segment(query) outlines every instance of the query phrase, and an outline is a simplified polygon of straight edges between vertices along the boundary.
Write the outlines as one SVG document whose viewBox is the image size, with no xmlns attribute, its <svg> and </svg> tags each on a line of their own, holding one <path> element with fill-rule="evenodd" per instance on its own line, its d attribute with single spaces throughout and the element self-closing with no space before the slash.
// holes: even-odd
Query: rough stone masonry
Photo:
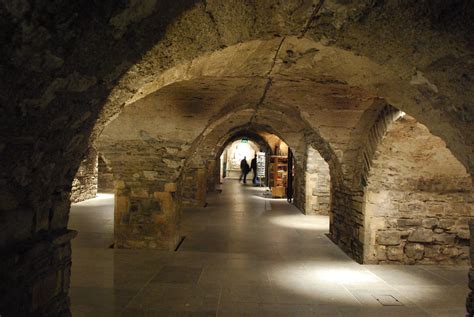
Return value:
<svg viewBox="0 0 474 317">
<path fill-rule="evenodd" d="M 473 163 L 474 101 L 474 8 L 470 0 L 420 1 L 327 0 L 249 1 L 218 0 L 208 1 L 50 1 L 2 0 L 0 4 L 0 240 L 2 264 L 0 283 L 0 312 L 15 316 L 69 316 L 68 278 L 71 265 L 68 217 L 73 180 L 91 144 L 101 145 L 114 173 L 118 198 L 115 220 L 130 247 L 169 247 L 177 235 L 176 226 L 179 221 L 179 182 L 186 160 L 202 142 L 219 140 L 233 129 L 248 125 L 263 126 L 279 135 L 299 153 L 304 153 L 310 144 L 329 164 L 331 184 L 331 238 L 346 252 L 360 262 L 376 253 L 369 251 L 376 241 L 386 248 L 375 255 L 404 262 L 418 258 L 423 248 L 423 262 L 432 246 L 444 246 L 433 253 L 446 259 L 464 261 L 467 244 L 465 218 L 472 217 L 472 196 L 457 190 L 467 187 L 464 176 L 458 184 L 451 178 L 400 178 L 392 184 L 403 185 L 402 192 L 395 187 L 386 189 L 390 208 L 377 208 L 372 212 L 403 210 L 403 216 L 381 215 L 385 222 L 374 231 L 367 229 L 380 221 L 367 223 L 367 201 L 383 188 L 372 188 L 363 166 L 371 164 L 362 153 L 369 146 L 367 140 L 386 104 L 405 112 L 443 141 L 446 149 L 472 179 Z M 400 231 L 400 243 L 393 236 L 382 231 Z M 442 207 L 435 207 L 434 199 L 442 195 Z M 403 191 L 416 188 L 412 196 Z M 437 243 L 435 235 L 446 241 Z"/>
</svg>

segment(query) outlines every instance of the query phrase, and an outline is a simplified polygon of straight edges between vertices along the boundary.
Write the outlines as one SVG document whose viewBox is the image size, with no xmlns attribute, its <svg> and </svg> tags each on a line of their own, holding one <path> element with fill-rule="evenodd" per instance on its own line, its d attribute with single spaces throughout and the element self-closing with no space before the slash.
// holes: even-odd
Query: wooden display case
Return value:
<svg viewBox="0 0 474 317">
<path fill-rule="evenodd" d="M 269 185 L 272 189 L 272 196 L 276 197 L 285 198 L 285 190 L 287 186 L 288 176 L 288 160 L 287 156 L 278 156 L 270 156 L 269 163 Z"/>
</svg>

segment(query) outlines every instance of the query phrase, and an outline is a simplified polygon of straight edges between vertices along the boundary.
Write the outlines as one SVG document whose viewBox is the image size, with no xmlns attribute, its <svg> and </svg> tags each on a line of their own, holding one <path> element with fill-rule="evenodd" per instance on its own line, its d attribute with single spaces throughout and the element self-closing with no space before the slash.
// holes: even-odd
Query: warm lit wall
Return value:
<svg viewBox="0 0 474 317">
<path fill-rule="evenodd" d="M 245 157 L 248 165 L 250 166 L 255 154 L 259 151 L 259 147 L 256 143 L 251 140 L 248 140 L 248 143 L 242 143 L 241 140 L 236 140 L 230 144 L 226 147 L 225 151 L 227 151 L 227 160 L 226 164 L 227 174 L 226 178 L 232 178 L 234 179 L 239 178 L 241 169 L 240 168 L 240 164 L 241 160 Z M 252 172 L 247 176 L 253 177 Z"/>
<path fill-rule="evenodd" d="M 110 193 L 114 191 L 114 178 L 112 169 L 110 166 L 110 162 L 107 162 L 105 158 L 99 153 L 98 162 L 98 181 L 97 188 L 98 192 L 106 193 Z"/>
<path fill-rule="evenodd" d="M 469 232 L 468 223 L 474 214 L 474 199 L 471 180 L 465 169 L 446 147 L 445 142 L 429 133 L 427 128 L 408 116 L 399 119 L 391 125 L 377 150 L 369 175 L 365 198 L 365 262 L 372 263 L 468 264 L 469 258 Z"/>
<path fill-rule="evenodd" d="M 330 212 L 331 203 L 330 205 L 331 193 L 330 174 L 329 167 L 327 163 L 316 150 L 311 147 L 308 147 L 305 176 L 306 178 L 306 196 L 305 213 L 309 214 L 328 215 Z"/>
<path fill-rule="evenodd" d="M 81 163 L 81 164 L 72 184 L 71 197 L 71 202 L 75 203 L 79 202 L 96 197 L 97 193 L 98 183 L 98 155 L 96 150 L 91 147 L 88 153 Z"/>
</svg>

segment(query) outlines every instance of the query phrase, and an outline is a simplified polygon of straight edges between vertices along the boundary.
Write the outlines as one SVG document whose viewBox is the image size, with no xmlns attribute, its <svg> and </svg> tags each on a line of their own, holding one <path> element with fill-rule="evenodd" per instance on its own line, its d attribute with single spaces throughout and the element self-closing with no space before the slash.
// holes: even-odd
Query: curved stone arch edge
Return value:
<svg viewBox="0 0 474 317">
<path fill-rule="evenodd" d="M 335 67 L 329 70 L 341 76 L 345 75 L 349 78 L 339 78 L 351 85 L 364 87 L 376 92 L 379 97 L 386 99 L 388 103 L 409 114 L 428 127 L 432 133 L 442 138 L 450 149 L 455 146 L 452 150 L 454 154 L 467 168 L 471 169 L 468 153 L 463 155 L 456 147 L 460 146 L 459 142 L 453 142 L 457 139 L 463 140 L 462 134 L 450 123 L 445 121 L 450 117 L 443 116 L 441 112 L 431 107 L 429 97 L 419 91 L 419 85 L 404 80 L 393 71 L 371 61 L 367 57 L 357 56 L 350 52 L 339 48 L 325 46 L 318 42 L 313 41 L 306 38 L 300 39 L 296 37 L 288 36 L 286 42 L 313 46 L 322 51 L 330 51 L 333 56 L 341 61 L 348 59 L 354 59 L 361 65 L 355 70 L 340 70 L 345 65 L 339 65 L 339 70 Z M 246 49 L 250 46 L 266 42 L 261 40 L 253 40 L 246 42 L 240 43 L 221 49 L 205 53 L 191 61 L 185 62 L 164 71 L 157 77 L 150 76 L 146 84 L 142 88 L 128 90 L 126 96 L 120 95 L 124 92 L 120 90 L 127 86 L 126 83 L 120 83 L 115 86 L 120 87 L 112 91 L 102 112 L 103 116 L 107 114 L 105 119 L 106 125 L 119 115 L 121 111 L 110 112 L 111 104 L 122 99 L 122 104 L 119 109 L 142 98 L 150 93 L 177 82 L 189 80 L 199 77 L 208 76 L 212 77 L 216 75 L 209 71 L 204 65 L 206 60 L 218 59 L 228 50 Z M 101 126 L 96 125 L 91 137 L 95 141 L 105 126 L 102 122 Z M 394 92 L 403 88 L 406 96 L 398 96 Z M 452 137 L 442 135 L 443 131 L 453 131 Z M 273 46 L 277 48 L 280 42 L 276 39 L 266 41 L 273 41 Z M 273 51 L 269 51 L 270 56 L 275 53 Z M 469 146 L 465 142 L 460 142 L 464 145 Z M 367 76 L 373 77 L 368 81 Z M 122 78 L 127 78 L 126 73 Z M 430 119 L 435 121 L 431 124 Z M 100 118 L 96 122 L 101 122 Z M 116 95 L 120 97 L 111 97 Z"/>
</svg>

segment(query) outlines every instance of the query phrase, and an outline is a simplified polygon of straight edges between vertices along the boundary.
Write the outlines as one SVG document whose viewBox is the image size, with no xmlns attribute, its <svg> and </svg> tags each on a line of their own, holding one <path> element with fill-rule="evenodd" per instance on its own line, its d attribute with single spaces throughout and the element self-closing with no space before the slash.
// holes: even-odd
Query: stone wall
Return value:
<svg viewBox="0 0 474 317">
<path fill-rule="evenodd" d="M 67 228 L 71 180 L 89 143 L 91 134 L 95 138 L 105 124 L 115 117 L 132 98 L 150 90 L 142 88 L 155 79 L 166 86 L 171 81 L 156 77 L 168 69 L 205 53 L 260 39 L 273 38 L 275 34 L 297 36 L 302 40 L 310 38 L 325 44 L 315 49 L 303 49 L 316 57 L 292 54 L 284 62 L 285 70 L 295 66 L 312 74 L 306 82 L 343 82 L 353 87 L 360 86 L 397 103 L 407 112 L 416 114 L 449 143 L 458 158 L 473 170 L 472 135 L 473 100 L 472 27 L 474 11 L 468 0 L 455 1 L 327 1 L 320 13 L 298 1 L 286 1 L 276 5 L 274 1 L 237 2 L 231 1 L 204 2 L 184 1 L 36 1 L 6 1 L 1 4 L 2 28 L 9 35 L 2 37 L 1 87 L 5 93 L 0 94 L 2 137 L 0 143 L 1 165 L 0 184 L 2 225 L 0 244 L 2 248 L 16 248 L 18 243 L 32 240 L 37 241 L 40 232 Z M 305 97 L 292 100 L 286 104 L 301 105 L 306 98 L 312 106 L 320 105 L 328 93 L 318 100 L 299 90 L 304 82 L 294 82 L 289 91 L 276 87 L 284 95 L 293 92 Z M 208 63 L 210 69 L 220 71 L 226 64 L 234 71 L 245 68 L 245 63 L 233 58 L 249 56 L 245 53 L 223 55 L 227 63 Z M 259 65 L 275 64 L 273 46 L 266 50 L 263 45 L 257 52 L 267 51 L 269 58 L 259 58 L 250 63 L 253 77 L 260 73 L 254 71 Z M 2 302 L 11 294 L 27 294 L 22 283 L 17 282 L 6 292 L 1 292 Z M 338 101 L 323 107 L 347 109 L 339 91 L 332 92 Z M 18 308 L 13 315 L 19 315 L 26 305 L 10 300 L 10 308 Z M 201 107 L 202 98 L 185 108 L 190 113 Z M 232 89 L 238 93 L 239 104 L 249 90 Z M 311 85 L 311 91 L 322 92 L 322 86 Z M 312 76 L 321 69 L 324 81 Z M 255 79 L 242 85 L 249 88 L 256 83 Z M 413 55 L 413 49 L 423 43 L 423 48 Z M 349 124 L 345 134 L 355 134 Z M 289 56 L 289 50 L 283 46 L 281 53 Z M 319 118 L 318 114 L 307 112 L 308 117 Z M 409 84 L 414 69 L 420 70 Z M 57 314 L 61 310 L 51 309 L 49 315 Z M 347 123 L 336 113 L 337 122 Z M 256 100 L 263 95 L 259 86 Z M 189 93 L 181 93 L 176 96 L 193 96 Z M 171 78 L 179 73 L 171 70 Z M 262 105 L 251 100 L 247 104 Z M 175 120 L 166 120 L 179 127 Z M 234 72 L 234 77 L 243 78 Z"/>
<path fill-rule="evenodd" d="M 452 155 L 440 139 L 431 135 L 427 129 L 410 117 L 405 117 L 392 124 L 377 151 L 369 176 L 364 200 L 366 232 L 365 263 L 442 264 L 469 264 L 469 230 L 468 223 L 474 213 L 474 197 L 472 191 L 471 179 L 463 167 Z"/>
<path fill-rule="evenodd" d="M 293 181 L 293 204 L 303 213 L 305 212 L 306 196 L 306 186 L 304 164 L 306 158 L 302 156 L 299 158 L 294 158 L 296 159 L 294 163 L 295 173 Z"/>
<path fill-rule="evenodd" d="M 185 171 L 181 185 L 182 189 L 180 197 L 184 206 L 197 206 L 202 207 L 206 202 L 206 196 L 208 189 L 208 184 L 207 180 L 212 177 L 213 171 L 208 170 L 203 167 L 189 167 Z"/>
<path fill-rule="evenodd" d="M 306 195 L 305 214 L 328 215 L 331 207 L 330 202 L 330 186 L 331 188 L 329 166 L 318 152 L 311 147 L 308 147 L 308 151 L 306 165 L 306 171 L 305 175 L 306 179 Z"/>
<path fill-rule="evenodd" d="M 98 169 L 98 155 L 96 150 L 92 146 L 84 159 L 81 164 L 72 184 L 71 197 L 71 202 L 75 203 L 96 197 L 97 193 Z"/>
<path fill-rule="evenodd" d="M 98 159 L 98 174 L 97 191 L 103 193 L 110 193 L 114 192 L 114 178 L 112 169 L 110 165 L 110 162 L 107 162 L 105 158 L 99 152 Z"/>
<path fill-rule="evenodd" d="M 207 192 L 213 192 L 216 190 L 216 186 L 220 183 L 220 158 L 216 158 L 218 159 L 214 159 L 208 160 L 206 168 L 206 172 L 207 176 L 206 175 Z"/>
<path fill-rule="evenodd" d="M 5 317 L 12 316 L 52 316 L 51 312 L 55 312 L 54 316 L 70 316 L 68 291 L 70 283 L 71 265 L 71 247 L 70 240 L 76 236 L 76 231 L 67 231 L 58 233 L 45 235 L 42 240 L 22 245 L 17 245 L 17 250 L 2 254 L 0 261 L 0 292 L 2 296 L 0 300 L 0 314 Z"/>
<path fill-rule="evenodd" d="M 470 292 L 466 300 L 466 304 L 467 310 L 469 314 L 468 316 L 474 316 L 474 221 L 471 221 L 469 225 L 470 229 L 470 249 L 471 267 L 469 271 L 468 278 L 469 283 L 468 284 L 470 291 Z"/>
</svg>

